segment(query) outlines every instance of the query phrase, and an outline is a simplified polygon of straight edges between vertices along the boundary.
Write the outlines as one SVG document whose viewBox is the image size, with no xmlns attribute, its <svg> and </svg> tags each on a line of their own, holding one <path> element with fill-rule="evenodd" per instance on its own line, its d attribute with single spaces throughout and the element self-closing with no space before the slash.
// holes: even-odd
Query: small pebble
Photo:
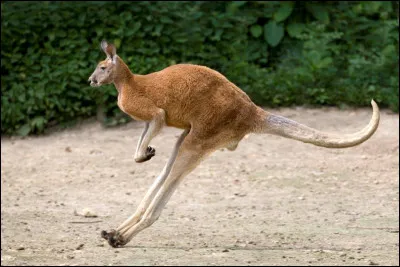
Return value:
<svg viewBox="0 0 400 267">
<path fill-rule="evenodd" d="M 77 216 L 90 217 L 98 217 L 98 215 L 93 211 L 88 208 L 84 208 L 81 212 L 76 212 L 78 211 L 74 210 L 74 215 Z"/>
</svg>

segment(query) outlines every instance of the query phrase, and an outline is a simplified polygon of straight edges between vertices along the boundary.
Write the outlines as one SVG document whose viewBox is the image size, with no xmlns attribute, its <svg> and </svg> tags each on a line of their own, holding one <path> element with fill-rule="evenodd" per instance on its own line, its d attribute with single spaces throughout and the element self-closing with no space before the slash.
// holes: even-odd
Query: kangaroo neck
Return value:
<svg viewBox="0 0 400 267">
<path fill-rule="evenodd" d="M 127 65 L 118 57 L 117 60 L 117 67 L 115 71 L 114 80 L 113 82 L 116 88 L 119 93 L 125 88 L 129 87 L 132 83 L 134 79 L 134 76 Z"/>
</svg>

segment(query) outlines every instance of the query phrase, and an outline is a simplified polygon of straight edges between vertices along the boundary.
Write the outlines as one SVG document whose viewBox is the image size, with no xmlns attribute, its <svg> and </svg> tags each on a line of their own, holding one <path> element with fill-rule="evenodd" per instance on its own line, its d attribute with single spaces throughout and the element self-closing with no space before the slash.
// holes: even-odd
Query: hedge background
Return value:
<svg viewBox="0 0 400 267">
<path fill-rule="evenodd" d="M 116 91 L 113 85 L 96 88 L 89 87 L 87 80 L 98 62 L 106 57 L 99 47 L 101 39 L 105 39 L 115 44 L 119 55 L 130 67 L 134 73 L 144 74 L 160 70 L 172 64 L 185 63 L 202 64 L 218 70 L 247 93 L 256 104 L 270 107 L 300 105 L 368 106 L 373 97 L 382 108 L 387 107 L 398 113 L 399 78 L 398 29 L 398 1 L 384 2 L 347 2 L 337 1 L 289 2 L 284 1 L 190 2 L 1 2 L 1 133 L 24 135 L 43 132 L 47 127 L 55 125 L 67 125 L 77 119 L 97 115 L 107 126 L 125 122 L 130 118 L 122 115 L 116 104 Z"/>
</svg>

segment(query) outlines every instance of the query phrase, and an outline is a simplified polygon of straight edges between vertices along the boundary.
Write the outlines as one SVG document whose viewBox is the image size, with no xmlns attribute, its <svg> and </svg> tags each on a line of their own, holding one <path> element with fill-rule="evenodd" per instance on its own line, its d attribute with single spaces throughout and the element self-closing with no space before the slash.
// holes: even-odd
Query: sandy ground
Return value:
<svg viewBox="0 0 400 267">
<path fill-rule="evenodd" d="M 326 149 L 272 135 L 252 135 L 241 143 L 236 151 L 216 151 L 185 179 L 167 205 L 158 221 L 149 228 L 140 233 L 124 248 L 113 249 L 100 236 L 100 231 L 115 228 L 133 213 L 147 190 L 166 162 L 179 133 L 179 129 L 167 128 L 151 142 L 158 152 L 150 161 L 140 164 L 134 162 L 133 156 L 143 125 L 137 121 L 115 128 L 103 129 L 99 124 L 89 121 L 73 128 L 39 137 L 1 139 L 1 265 L 8 265 L 399 265 L 399 115 L 382 109 L 380 126 L 370 140 L 354 148 L 342 149 Z M 331 108 L 315 109 L 295 108 L 271 111 L 327 132 L 351 133 L 360 129 L 368 123 L 372 109 L 342 110 Z M 90 218 L 79 215 L 87 209 L 98 216 Z"/>
</svg>

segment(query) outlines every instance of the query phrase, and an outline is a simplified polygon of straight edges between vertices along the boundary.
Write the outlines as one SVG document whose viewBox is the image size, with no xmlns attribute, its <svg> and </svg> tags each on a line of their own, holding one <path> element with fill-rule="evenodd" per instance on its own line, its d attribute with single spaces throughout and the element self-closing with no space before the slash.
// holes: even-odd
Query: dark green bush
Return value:
<svg viewBox="0 0 400 267">
<path fill-rule="evenodd" d="M 119 54 L 131 68 L 134 73 L 144 74 L 160 70 L 172 64 L 187 62 L 205 65 L 218 70 L 250 95 L 257 104 L 266 106 L 313 105 L 337 105 L 368 106 L 372 97 L 382 106 L 398 112 L 398 2 L 341 2 L 337 1 L 321 2 L 240 1 L 232 2 L 106 2 L 2 2 L 1 25 L 2 29 L 1 60 L 1 134 L 19 134 L 40 133 L 48 126 L 66 123 L 77 118 L 95 115 L 99 108 L 106 116 L 105 124 L 113 125 L 127 120 L 116 106 L 116 90 L 112 85 L 99 88 L 89 88 L 87 80 L 99 60 L 105 59 L 99 47 L 100 41 L 105 38 L 116 45 Z"/>
</svg>

